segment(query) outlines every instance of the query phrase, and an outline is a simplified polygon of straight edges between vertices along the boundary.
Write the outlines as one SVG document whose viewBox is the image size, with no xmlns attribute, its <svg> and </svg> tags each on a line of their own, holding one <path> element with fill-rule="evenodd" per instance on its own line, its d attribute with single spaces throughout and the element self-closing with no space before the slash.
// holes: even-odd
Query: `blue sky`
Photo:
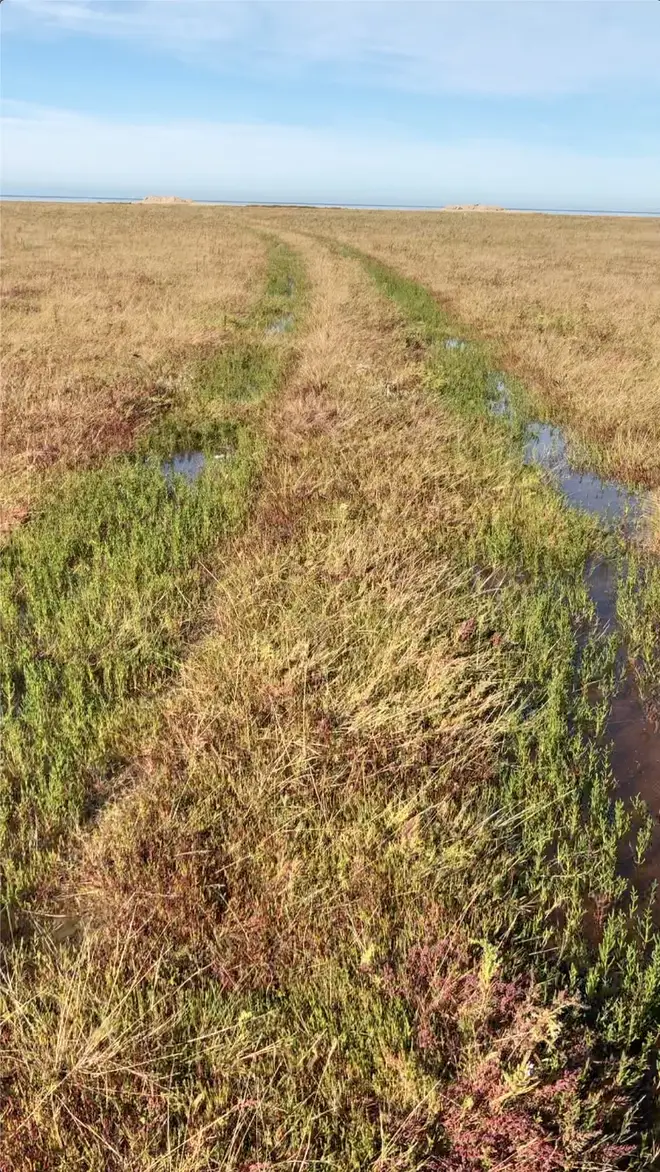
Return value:
<svg viewBox="0 0 660 1172">
<path fill-rule="evenodd" d="M 3 192 L 16 194 L 114 196 L 172 193 L 200 199 L 438 205 L 449 202 L 486 202 L 521 207 L 654 211 L 660 209 L 660 4 L 655 0 L 546 0 L 457 0 L 450 2 L 311 0 L 7 0 L 2 4 Z"/>
</svg>

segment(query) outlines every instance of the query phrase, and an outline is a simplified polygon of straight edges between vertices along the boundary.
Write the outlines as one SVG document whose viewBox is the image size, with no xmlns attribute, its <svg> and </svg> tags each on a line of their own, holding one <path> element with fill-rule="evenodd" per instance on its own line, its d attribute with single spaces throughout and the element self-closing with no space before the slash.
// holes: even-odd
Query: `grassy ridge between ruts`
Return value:
<svg viewBox="0 0 660 1172">
<path fill-rule="evenodd" d="M 288 354 L 285 335 L 269 328 L 298 307 L 305 296 L 300 262 L 287 247 L 271 244 L 266 289 L 259 304 L 240 325 L 234 340 L 218 354 L 199 361 L 193 379 L 133 454 L 107 461 L 100 469 L 64 476 L 31 522 L 16 531 L 0 554 L 0 670 L 1 720 L 0 841 L 3 929 L 10 931 L 14 912 L 66 835 L 103 800 L 109 775 L 117 769 L 146 698 L 172 674 L 199 618 L 199 606 L 209 581 L 201 562 L 207 550 L 244 521 L 262 454 L 254 414 L 281 378 Z M 192 483 L 177 473 L 164 477 L 161 462 L 179 452 L 200 451 L 207 461 L 202 474 Z"/>
</svg>

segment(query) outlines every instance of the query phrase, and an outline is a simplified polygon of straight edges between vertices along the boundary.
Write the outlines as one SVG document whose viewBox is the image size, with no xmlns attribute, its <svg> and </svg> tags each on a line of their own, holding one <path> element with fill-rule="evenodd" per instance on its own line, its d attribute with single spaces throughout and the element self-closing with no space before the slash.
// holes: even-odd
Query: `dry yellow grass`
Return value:
<svg viewBox="0 0 660 1172">
<path fill-rule="evenodd" d="M 259 210 L 259 217 L 344 240 L 380 258 L 407 276 L 423 282 L 467 329 L 491 342 L 496 363 L 522 377 L 539 410 L 571 428 L 579 440 L 597 448 L 596 460 L 608 473 L 656 486 L 660 485 L 660 219 L 560 217 L 516 214 L 429 213 L 315 210 Z"/>
<path fill-rule="evenodd" d="M 235 222 L 233 215 L 218 208 L 24 204 L 2 205 L 3 282 L 2 287 L 2 468 L 0 472 L 0 509 L 8 522 L 28 506 L 40 470 L 58 463 L 79 464 L 126 447 L 137 429 L 145 424 L 185 372 L 186 360 L 199 349 L 220 344 L 227 331 L 227 316 L 242 316 L 262 287 L 265 269 L 264 241 Z"/>
</svg>

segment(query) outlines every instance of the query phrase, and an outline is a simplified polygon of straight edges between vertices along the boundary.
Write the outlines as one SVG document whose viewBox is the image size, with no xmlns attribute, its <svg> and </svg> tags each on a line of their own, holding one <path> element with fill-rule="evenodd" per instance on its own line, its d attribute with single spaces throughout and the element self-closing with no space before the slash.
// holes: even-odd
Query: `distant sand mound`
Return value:
<svg viewBox="0 0 660 1172">
<path fill-rule="evenodd" d="M 440 210 L 449 211 L 454 211 L 493 212 L 503 212 L 507 210 L 501 206 L 493 205 L 469 204 L 471 205 L 446 205 Z"/>
<path fill-rule="evenodd" d="M 143 204 L 192 204 L 194 201 L 190 199 L 186 199 L 172 195 L 170 196 L 148 195 L 141 201 L 137 201 Z"/>
</svg>

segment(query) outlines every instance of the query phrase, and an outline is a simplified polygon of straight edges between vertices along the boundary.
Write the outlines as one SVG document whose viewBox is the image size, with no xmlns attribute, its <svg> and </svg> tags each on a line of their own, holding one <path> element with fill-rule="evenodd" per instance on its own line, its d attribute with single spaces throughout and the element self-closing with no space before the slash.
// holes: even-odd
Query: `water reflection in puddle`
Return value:
<svg viewBox="0 0 660 1172">
<path fill-rule="evenodd" d="M 641 864 L 635 864 L 630 846 L 621 855 L 621 873 L 632 880 L 641 894 L 647 894 L 653 881 L 660 879 L 660 728 L 647 709 L 640 695 L 633 668 L 628 659 L 626 648 L 622 645 L 617 656 L 618 687 L 612 699 L 604 737 L 610 746 L 610 765 L 617 798 L 622 799 L 627 806 L 638 796 L 645 802 L 653 818 L 653 831 L 649 847 Z M 595 608 L 599 628 L 606 635 L 617 630 L 617 593 L 621 574 L 626 574 L 626 562 L 619 567 L 614 560 L 602 559 L 588 562 L 585 572 L 585 583 Z M 602 698 L 599 685 L 592 687 L 592 701 L 595 705 Z M 660 925 L 660 902 L 654 907 L 654 921 Z M 643 581 L 640 576 L 635 589 L 642 589 Z"/>
<path fill-rule="evenodd" d="M 629 673 L 612 703 L 607 734 L 612 745 L 611 766 L 616 785 L 616 794 L 628 804 L 638 795 L 646 804 L 653 819 L 653 831 L 649 847 L 641 864 L 636 865 L 631 856 L 623 861 L 623 873 L 635 878 L 635 883 L 642 893 L 646 893 L 653 881 L 660 879 L 660 730 L 645 709 L 634 680 Z M 656 903 L 654 918 L 657 924 L 660 920 L 660 903 Z"/>
<path fill-rule="evenodd" d="M 502 378 L 496 377 L 493 384 L 493 392 L 490 399 L 489 404 L 490 413 L 496 417 L 507 418 L 511 416 L 511 410 L 507 387 L 505 382 Z"/>
<path fill-rule="evenodd" d="M 654 829 L 649 848 L 641 865 L 635 865 L 631 850 L 622 863 L 622 870 L 644 894 L 653 882 L 660 879 L 660 728 L 646 710 L 624 647 L 618 657 L 620 684 L 612 700 L 605 736 L 611 747 L 610 763 L 617 796 L 628 804 L 638 795 L 646 803 L 654 819 Z M 551 475 L 560 493 L 569 504 L 613 526 L 619 526 L 630 539 L 648 509 L 648 496 L 592 474 L 577 471 L 570 461 L 566 440 L 560 428 L 535 421 L 526 425 L 524 439 L 524 463 L 545 469 Z M 595 608 L 598 626 L 603 634 L 614 633 L 617 628 L 617 596 L 620 576 L 626 572 L 626 561 L 620 565 L 613 559 L 589 560 L 585 569 L 585 584 Z M 509 391 L 503 374 L 494 372 L 491 376 L 489 410 L 495 417 L 512 418 L 513 413 Z M 655 922 L 660 923 L 660 905 L 658 901 L 655 910 Z M 595 686 L 593 700 L 597 703 L 599 690 Z M 644 588 L 640 577 L 636 589 Z"/>
<path fill-rule="evenodd" d="M 585 582 L 589 596 L 595 607 L 598 626 L 603 632 L 608 632 L 615 628 L 617 617 L 617 600 L 618 570 L 614 561 L 601 559 L 590 559 L 585 569 Z"/>
<path fill-rule="evenodd" d="M 634 528 L 644 512 L 643 496 L 613 481 L 603 479 L 590 473 L 576 471 L 568 457 L 566 441 L 560 429 L 549 424 L 531 423 L 526 429 L 524 460 L 527 465 L 536 465 L 549 471 L 556 480 L 561 494 L 570 504 L 604 520 L 617 524 L 622 523 L 628 528 Z"/>
<path fill-rule="evenodd" d="M 272 334 L 276 334 L 285 332 L 292 328 L 294 319 L 292 314 L 286 314 L 274 320 L 267 328 L 267 333 Z"/>
<path fill-rule="evenodd" d="M 230 452 L 221 452 L 208 457 L 200 450 L 192 450 L 177 453 L 162 462 L 161 467 L 162 474 L 168 483 L 172 484 L 176 476 L 182 476 L 190 483 L 194 483 L 199 477 L 209 462 L 214 461 L 223 461 L 229 459 Z"/>
<path fill-rule="evenodd" d="M 533 420 L 525 428 L 523 459 L 526 464 L 540 467 L 551 474 L 562 496 L 571 505 L 612 524 L 621 525 L 630 532 L 635 528 L 647 510 L 648 504 L 645 494 L 628 489 L 615 481 L 604 479 L 592 473 L 580 472 L 571 464 L 566 440 L 561 428 Z M 502 418 L 511 418 L 513 413 L 505 378 L 495 372 L 491 377 L 490 414 Z"/>
<path fill-rule="evenodd" d="M 641 699 L 633 671 L 627 660 L 625 648 L 621 648 L 617 659 L 621 681 L 612 701 L 605 737 L 612 746 L 610 762 L 618 796 L 628 802 L 638 795 L 646 802 L 655 820 L 655 832 L 643 866 L 634 872 L 644 887 L 647 879 L 660 878 L 660 729 L 650 715 Z M 594 604 L 599 627 L 606 635 L 617 628 L 617 592 L 620 575 L 626 573 L 626 562 L 620 567 L 610 560 L 589 561 L 586 568 L 585 581 L 591 600 Z M 598 700 L 598 688 L 595 688 L 594 701 Z M 642 589 L 641 576 L 636 587 Z"/>
<path fill-rule="evenodd" d="M 161 463 L 161 470 L 168 483 L 172 483 L 176 475 L 181 475 L 188 481 L 192 483 L 200 476 L 206 464 L 206 457 L 202 451 L 186 451 L 174 455 Z"/>
</svg>

